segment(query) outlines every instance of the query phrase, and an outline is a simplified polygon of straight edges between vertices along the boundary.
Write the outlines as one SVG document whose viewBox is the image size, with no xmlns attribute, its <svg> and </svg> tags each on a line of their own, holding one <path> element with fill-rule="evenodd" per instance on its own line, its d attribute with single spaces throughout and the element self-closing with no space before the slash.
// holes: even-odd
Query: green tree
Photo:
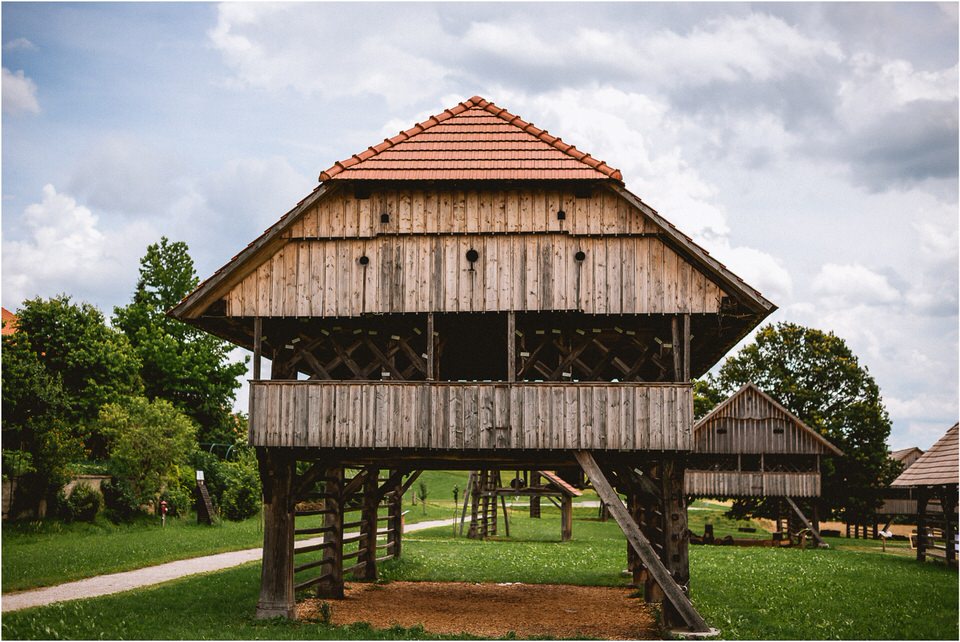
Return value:
<svg viewBox="0 0 960 642">
<path fill-rule="evenodd" d="M 232 443 L 244 437 L 232 415 L 232 406 L 239 383 L 237 378 L 246 372 L 246 364 L 229 362 L 230 344 L 200 330 L 167 316 L 166 312 L 197 286 L 198 282 L 187 245 L 182 242 L 171 242 L 164 236 L 159 243 L 150 245 L 140 263 L 139 279 L 131 303 L 114 309 L 114 322 L 128 337 L 143 364 L 141 373 L 147 398 L 164 398 L 192 418 L 199 425 L 199 441 Z"/>
<path fill-rule="evenodd" d="M 830 510 L 845 510 L 848 516 L 856 517 L 871 512 L 875 504 L 875 491 L 890 482 L 896 470 L 888 458 L 887 439 L 892 427 L 875 381 L 842 339 L 831 333 L 790 323 L 780 323 L 760 328 L 754 341 L 726 360 L 715 378 L 708 378 L 704 389 L 715 388 L 724 398 L 750 380 L 773 397 L 808 425 L 819 432 L 844 452 L 844 457 L 825 457 L 823 463 L 822 506 Z"/>
<path fill-rule="evenodd" d="M 110 455 L 108 467 L 115 480 L 127 487 L 140 505 L 155 503 L 164 491 L 177 491 L 182 486 L 181 479 L 192 477 L 185 472 L 190 466 L 190 458 L 196 447 L 196 427 L 191 419 L 179 411 L 168 401 L 161 399 L 150 401 L 143 397 L 130 397 L 119 403 L 106 404 L 101 410 L 99 422 L 101 432 L 108 437 Z"/>
<path fill-rule="evenodd" d="M 17 514 L 26 508 L 43 516 L 46 504 L 55 498 L 58 491 L 69 478 L 71 464 L 83 457 L 82 441 L 71 430 L 65 418 L 69 411 L 68 397 L 63 388 L 59 376 L 52 374 L 44 367 L 24 332 L 3 336 L 2 383 L 2 438 L 4 449 L 4 476 L 18 480 L 12 513 Z"/>
<path fill-rule="evenodd" d="M 24 337 L 39 362 L 49 375 L 61 384 L 65 397 L 65 406 L 61 417 L 70 424 L 75 435 L 82 437 L 94 458 L 106 456 L 102 439 L 93 428 L 101 406 L 132 394 L 138 394 L 142 388 L 139 372 L 140 364 L 126 337 L 121 333 L 106 325 L 100 311 L 88 303 L 73 304 L 67 294 L 45 300 L 40 298 L 25 301 L 18 312 L 18 331 L 15 336 Z"/>
</svg>

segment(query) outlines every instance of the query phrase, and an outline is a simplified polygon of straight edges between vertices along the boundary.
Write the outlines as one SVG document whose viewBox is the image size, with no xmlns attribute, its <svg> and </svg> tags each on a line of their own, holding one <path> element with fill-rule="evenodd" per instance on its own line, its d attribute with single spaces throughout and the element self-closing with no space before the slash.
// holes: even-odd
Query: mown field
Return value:
<svg viewBox="0 0 960 642">
<path fill-rule="evenodd" d="M 938 564 L 919 564 L 906 555 L 880 551 L 862 541 L 834 540 L 832 550 L 712 547 L 691 546 L 692 599 L 709 623 L 719 628 L 723 639 L 958 639 L 958 574 Z M 188 578 L 140 591 L 5 614 L 2 619 L 2 635 L 8 639 L 435 639 L 421 629 L 374 630 L 365 625 L 337 627 L 317 622 L 259 622 L 252 619 L 257 597 L 260 564 L 250 564 L 231 570 Z M 511 537 L 478 542 L 454 537 L 449 526 L 418 532 L 406 536 L 403 558 L 382 565 L 382 581 L 413 580 L 554 583 L 621 586 L 627 581 L 619 574 L 625 565 L 625 542 L 614 521 L 597 522 L 595 509 L 580 508 L 575 511 L 574 540 L 559 543 L 559 514 L 551 506 L 540 520 L 531 520 L 519 509 L 511 511 Z M 709 519 L 719 535 L 735 531 L 740 524 L 722 519 L 721 508 L 701 503 L 690 512 L 692 530 L 699 532 Z M 453 497 L 448 505 L 429 508 L 450 515 Z"/>
</svg>

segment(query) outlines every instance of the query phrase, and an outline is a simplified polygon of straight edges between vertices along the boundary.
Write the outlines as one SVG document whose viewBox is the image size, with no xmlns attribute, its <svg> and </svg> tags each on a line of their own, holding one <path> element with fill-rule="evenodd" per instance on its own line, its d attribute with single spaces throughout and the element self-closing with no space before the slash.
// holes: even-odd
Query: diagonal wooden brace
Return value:
<svg viewBox="0 0 960 642">
<path fill-rule="evenodd" d="M 601 499 L 605 503 L 650 574 L 663 591 L 666 598 L 680 615 L 687 626 L 692 632 L 709 632 L 710 628 L 674 579 L 630 515 L 626 508 L 607 480 L 604 474 L 589 451 L 575 451 L 576 458 Z"/>
<path fill-rule="evenodd" d="M 790 497 L 785 497 L 787 502 L 809 530 L 818 543 L 818 547 L 823 548 L 829 548 L 829 546 L 822 538 L 819 532 L 815 529 L 811 523 L 795 503 Z"/>
</svg>

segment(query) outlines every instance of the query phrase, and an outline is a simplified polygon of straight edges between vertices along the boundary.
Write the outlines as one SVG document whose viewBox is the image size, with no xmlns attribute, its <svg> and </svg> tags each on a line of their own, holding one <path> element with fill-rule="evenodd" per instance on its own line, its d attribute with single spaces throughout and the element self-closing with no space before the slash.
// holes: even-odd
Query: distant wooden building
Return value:
<svg viewBox="0 0 960 642">
<path fill-rule="evenodd" d="M 692 377 L 703 374 L 776 307 L 629 191 L 619 171 L 482 98 L 474 97 L 324 170 L 317 188 L 172 310 L 172 315 L 254 352 L 254 379 L 250 385 L 250 443 L 258 450 L 265 501 L 264 558 L 258 616 L 292 616 L 296 588 L 314 587 L 322 596 L 342 595 L 345 572 L 375 579 L 377 561 L 398 551 L 400 542 L 377 544 L 378 506 L 401 493 L 418 469 L 583 469 L 620 524 L 648 574 L 648 598 L 665 594 L 667 619 L 701 631 L 706 626 L 683 592 L 689 581 L 682 458 L 692 448 Z M 317 487 L 326 505 L 307 512 L 325 515 L 323 527 L 296 528 L 297 500 Z M 300 535 L 324 535 L 321 560 L 294 564 L 305 551 L 293 541 Z M 646 507 L 627 514 L 614 492 L 614 486 Z M 261 379 L 261 355 L 271 359 L 271 380 Z M 344 509 L 359 507 L 361 519 L 345 522 Z M 296 461 L 312 462 L 308 473 L 297 475 Z M 345 469 L 361 470 L 352 480 L 343 478 Z M 345 554 L 345 540 L 360 547 Z M 362 530 L 343 535 L 349 523 Z"/>
<path fill-rule="evenodd" d="M 820 457 L 826 455 L 839 456 L 843 453 L 825 438 L 752 383 L 747 383 L 695 424 L 693 430 L 693 454 L 689 457 L 685 478 L 685 490 L 688 495 L 706 497 L 782 497 L 819 540 L 817 530 L 792 499 L 819 497 L 821 490 Z"/>
<path fill-rule="evenodd" d="M 902 472 L 908 469 L 924 452 L 919 448 L 914 446 L 909 448 L 897 450 L 892 452 L 889 457 L 893 460 L 900 463 L 903 467 Z"/>
<path fill-rule="evenodd" d="M 917 527 L 917 560 L 924 561 L 928 555 L 941 557 L 951 564 L 957 562 L 957 514 L 960 459 L 958 432 L 958 424 L 954 424 L 929 450 L 921 455 L 916 461 L 891 483 L 892 488 L 911 488 L 915 494 Z M 932 500 L 939 500 L 939 511 L 931 511 Z"/>
</svg>

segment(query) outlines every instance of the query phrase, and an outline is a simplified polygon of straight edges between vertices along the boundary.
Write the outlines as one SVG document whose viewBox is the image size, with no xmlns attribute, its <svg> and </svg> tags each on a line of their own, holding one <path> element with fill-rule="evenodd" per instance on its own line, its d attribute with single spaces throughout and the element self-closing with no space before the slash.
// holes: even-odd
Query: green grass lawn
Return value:
<svg viewBox="0 0 960 642">
<path fill-rule="evenodd" d="M 59 521 L 4 523 L 2 529 L 2 588 L 4 592 L 57 584 L 96 575 L 122 571 L 203 555 L 258 546 L 262 543 L 261 517 L 257 516 L 241 522 L 222 521 L 213 526 L 198 525 L 195 519 L 168 519 L 166 527 L 161 528 L 158 519 L 144 518 L 129 524 L 114 524 L 100 517 L 95 523 L 79 523 L 65 524 Z"/>
<path fill-rule="evenodd" d="M 692 600 L 710 624 L 719 628 L 724 639 L 956 639 L 958 634 L 958 574 L 940 564 L 920 564 L 901 555 L 862 549 L 862 539 L 848 548 L 842 544 L 830 550 L 691 546 Z M 419 629 L 373 630 L 365 626 L 333 627 L 317 623 L 256 622 L 253 618 L 259 582 L 259 564 L 250 564 L 231 570 L 175 581 L 150 589 L 6 614 L 2 620 L 2 637 L 9 639 L 125 639 L 430 639 Z M 405 540 L 403 558 L 381 565 L 384 580 L 429 580 L 511 582 L 554 582 L 617 586 L 626 584 L 619 572 L 625 567 L 625 541 L 614 521 L 597 522 L 594 509 L 575 509 L 574 541 L 559 543 L 559 511 L 545 507 L 542 520 L 530 520 L 521 509 L 511 511 L 511 537 L 480 542 L 451 536 L 452 529 L 440 528 L 410 534 Z M 691 511 L 691 525 L 697 512 L 714 523 L 717 534 L 738 528 L 736 523 L 724 521 L 717 510 Z"/>
</svg>

